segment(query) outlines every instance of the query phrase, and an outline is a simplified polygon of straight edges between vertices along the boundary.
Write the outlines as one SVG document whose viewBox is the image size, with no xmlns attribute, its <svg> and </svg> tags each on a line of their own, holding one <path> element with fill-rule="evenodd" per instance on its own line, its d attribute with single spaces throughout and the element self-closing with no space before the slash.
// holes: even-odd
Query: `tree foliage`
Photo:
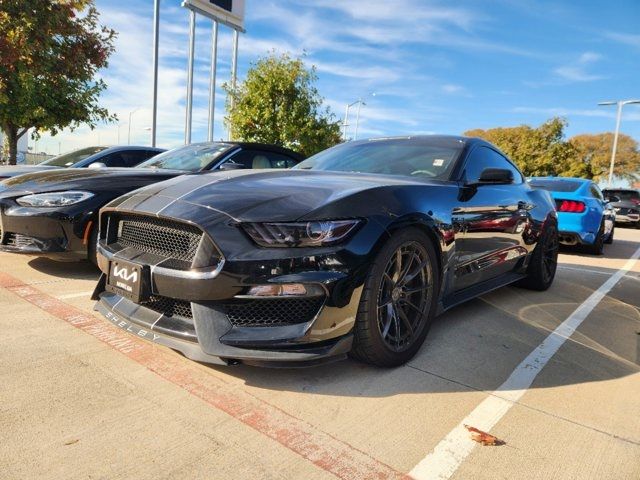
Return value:
<svg viewBox="0 0 640 480">
<path fill-rule="evenodd" d="M 92 0 L 1 0 L 0 5 L 0 126 L 8 138 L 10 150 L 10 163 L 15 163 L 17 140 L 31 128 L 35 128 L 35 136 L 46 130 L 54 135 L 63 128 L 87 124 L 93 128 L 98 122 L 113 120 L 107 110 L 98 105 L 99 94 L 107 87 L 103 80 L 94 78 L 98 70 L 107 66 L 108 58 L 114 49 L 113 44 L 116 32 L 99 24 L 99 15 Z"/>
<path fill-rule="evenodd" d="M 225 121 L 234 139 L 238 140 L 271 143 L 294 149 L 305 155 L 311 155 L 334 145 L 340 142 L 340 126 L 328 109 L 323 107 L 323 99 L 314 85 L 317 79 L 315 68 L 307 68 L 301 59 L 293 59 L 286 54 L 280 55 L 273 53 L 253 64 L 247 74 L 246 80 L 238 84 L 235 90 L 229 85 L 224 85 L 227 92 L 227 114 Z"/>
<path fill-rule="evenodd" d="M 577 160 L 586 165 L 589 171 L 589 178 L 600 180 L 608 178 L 614 137 L 614 133 L 601 133 L 599 134 L 583 134 L 572 137 L 569 141 L 577 153 Z M 638 143 L 632 137 L 620 133 L 618 141 L 614 170 L 614 176 L 631 180 L 640 178 L 640 153 Z"/>
<path fill-rule="evenodd" d="M 477 129 L 468 131 L 464 135 L 482 138 L 496 145 L 515 162 L 526 176 L 583 176 L 587 174 L 587 169 L 583 165 L 576 163 L 576 153 L 574 147 L 564 140 L 564 130 L 566 123 L 563 119 L 554 118 L 537 127 L 523 125 L 515 127 L 497 128 L 486 130 Z"/>
</svg>

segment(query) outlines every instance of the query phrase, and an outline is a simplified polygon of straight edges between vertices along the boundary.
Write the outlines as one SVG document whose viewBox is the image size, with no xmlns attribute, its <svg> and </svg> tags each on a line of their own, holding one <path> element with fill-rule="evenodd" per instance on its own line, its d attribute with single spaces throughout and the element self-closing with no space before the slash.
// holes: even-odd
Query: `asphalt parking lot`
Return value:
<svg viewBox="0 0 640 480">
<path fill-rule="evenodd" d="M 373 368 L 351 360 L 309 369 L 277 370 L 248 367 L 211 367 L 195 363 L 165 348 L 140 340 L 114 327 L 96 314 L 89 296 L 99 273 L 88 263 L 65 264 L 32 257 L 0 253 L 0 326 L 3 332 L 0 353 L 0 479 L 46 478 L 57 479 L 175 478 L 256 479 L 384 478 L 525 479 L 639 479 L 640 475 L 640 262 L 629 261 L 640 253 L 640 231 L 617 228 L 615 244 L 606 247 L 604 258 L 564 251 L 556 280 L 549 292 L 535 292 L 507 287 L 455 308 L 437 320 L 421 352 L 406 366 L 391 370 Z M 471 441 L 461 424 L 487 429 L 505 443 L 500 446 L 482 446 Z"/>
</svg>

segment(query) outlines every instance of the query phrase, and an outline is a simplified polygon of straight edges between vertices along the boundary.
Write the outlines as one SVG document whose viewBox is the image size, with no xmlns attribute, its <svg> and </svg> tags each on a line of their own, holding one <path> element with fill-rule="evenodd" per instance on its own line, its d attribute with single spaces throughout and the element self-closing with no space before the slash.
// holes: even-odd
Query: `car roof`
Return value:
<svg viewBox="0 0 640 480">
<path fill-rule="evenodd" d="M 106 148 L 99 153 L 125 151 L 136 151 L 140 150 L 149 151 L 154 151 L 163 152 L 167 150 L 165 149 L 156 147 L 135 145 L 121 145 L 117 146 L 111 146 Z"/>
<path fill-rule="evenodd" d="M 271 144 L 256 142 L 230 141 L 219 141 L 217 142 L 195 142 L 190 145 L 201 145 L 203 146 L 216 144 L 223 145 L 228 145 L 229 149 L 237 147 L 244 148 L 253 148 L 270 151 L 276 153 L 281 153 L 292 157 L 301 160 L 305 158 L 303 155 L 291 149 Z"/>
</svg>

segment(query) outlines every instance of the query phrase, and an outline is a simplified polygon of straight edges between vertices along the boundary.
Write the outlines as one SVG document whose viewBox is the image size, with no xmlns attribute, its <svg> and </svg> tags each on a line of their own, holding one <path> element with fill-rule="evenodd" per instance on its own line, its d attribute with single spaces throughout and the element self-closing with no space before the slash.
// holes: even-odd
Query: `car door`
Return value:
<svg viewBox="0 0 640 480">
<path fill-rule="evenodd" d="M 523 243 L 523 233 L 531 221 L 529 211 L 534 207 L 527 203 L 527 196 L 524 190 L 530 190 L 519 170 L 503 155 L 487 146 L 481 145 L 474 148 L 467 156 L 460 183 L 460 191 L 457 204 L 453 212 L 454 223 L 459 231 L 456 240 L 456 254 L 455 289 L 460 290 L 484 281 L 493 279 L 512 270 L 527 253 Z M 487 169 L 511 170 L 513 181 L 507 184 L 480 183 L 481 173 Z"/>
</svg>

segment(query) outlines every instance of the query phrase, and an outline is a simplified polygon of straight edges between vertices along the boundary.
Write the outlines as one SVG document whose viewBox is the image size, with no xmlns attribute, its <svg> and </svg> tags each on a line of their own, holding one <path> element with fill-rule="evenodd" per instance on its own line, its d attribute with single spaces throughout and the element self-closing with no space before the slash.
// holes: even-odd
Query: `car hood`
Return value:
<svg viewBox="0 0 640 480">
<path fill-rule="evenodd" d="M 240 170 L 231 172 L 219 172 L 196 176 L 185 176 L 143 188 L 130 195 L 116 200 L 108 206 L 120 210 L 137 211 L 156 214 L 160 211 L 168 216 L 181 209 L 167 207 L 177 203 L 194 205 L 221 213 L 237 221 L 289 221 L 313 216 L 314 211 L 343 200 L 356 202 L 367 200 L 357 195 L 368 190 L 402 186 L 422 188 L 429 184 L 437 185 L 444 182 L 431 182 L 402 177 L 356 173 L 331 172 L 296 170 Z"/>
<path fill-rule="evenodd" d="M 0 184 L 0 197 L 72 190 L 88 190 L 94 192 L 137 188 L 153 182 L 157 182 L 183 174 L 183 171 L 142 168 L 121 168 L 83 169 L 68 168 L 66 169 L 56 169 L 25 174 L 6 180 Z"/>
<path fill-rule="evenodd" d="M 41 165 L 21 165 L 15 166 L 0 166 L 0 179 L 9 178 L 25 174 L 42 171 L 55 169 L 56 167 L 47 166 Z"/>
</svg>

